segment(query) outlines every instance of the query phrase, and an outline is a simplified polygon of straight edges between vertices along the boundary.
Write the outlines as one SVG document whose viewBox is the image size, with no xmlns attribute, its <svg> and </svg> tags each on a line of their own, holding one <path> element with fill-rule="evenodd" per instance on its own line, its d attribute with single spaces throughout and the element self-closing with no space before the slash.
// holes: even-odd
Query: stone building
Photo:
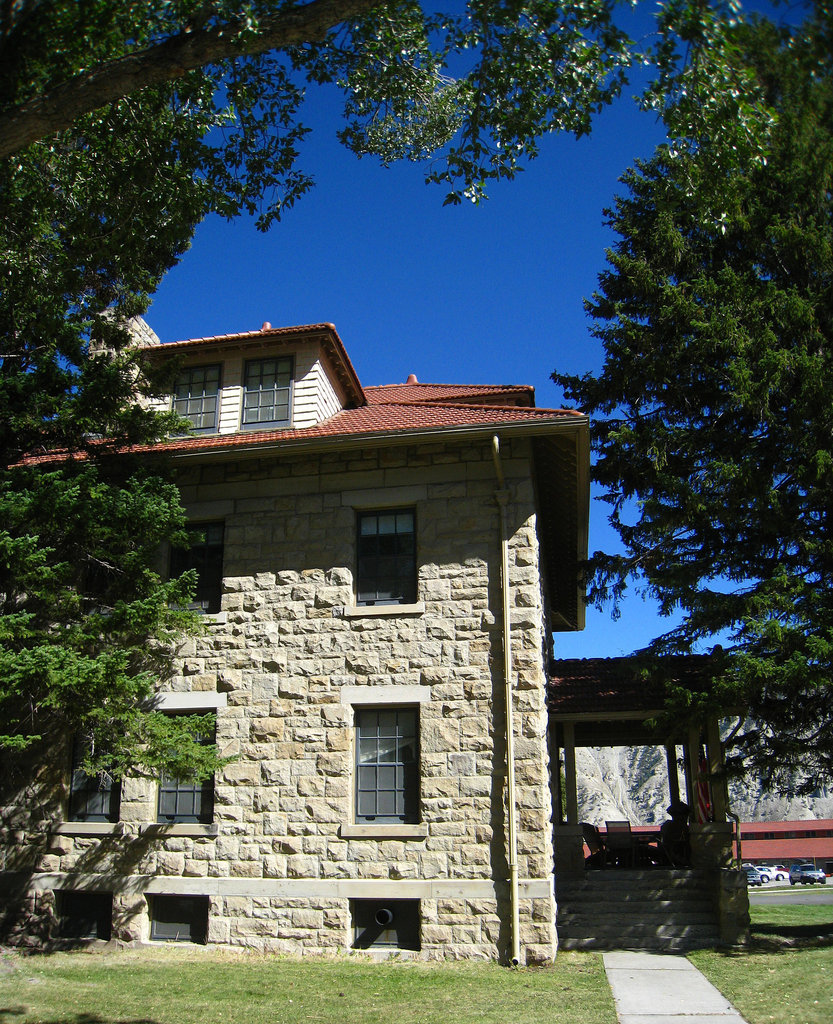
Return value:
<svg viewBox="0 0 833 1024">
<path fill-rule="evenodd" d="M 218 749 L 232 761 L 209 784 L 128 778 L 104 790 L 72 769 L 72 743 L 3 810 L 0 878 L 8 898 L 7 940 L 39 942 L 63 935 L 138 941 L 182 939 L 294 952 L 368 948 L 418 950 L 424 956 L 486 957 L 525 963 L 551 960 L 556 947 L 545 671 L 553 632 L 583 625 L 576 564 L 585 555 L 588 501 L 588 422 L 576 412 L 537 409 L 529 387 L 404 384 L 363 388 L 332 325 L 273 329 L 266 323 L 260 331 L 146 349 L 182 357 L 172 406 L 191 420 L 194 432 L 161 445 L 175 462 L 182 495 L 200 540 L 171 569 L 198 568 L 206 631 L 180 649 L 175 674 L 158 697 L 164 711 L 214 714 Z"/>
</svg>

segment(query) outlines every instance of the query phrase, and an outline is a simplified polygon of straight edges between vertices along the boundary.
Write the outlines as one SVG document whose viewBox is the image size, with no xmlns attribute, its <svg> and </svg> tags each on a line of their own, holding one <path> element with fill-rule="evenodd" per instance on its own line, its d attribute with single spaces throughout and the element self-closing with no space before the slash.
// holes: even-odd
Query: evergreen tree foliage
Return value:
<svg viewBox="0 0 833 1024">
<path fill-rule="evenodd" d="M 647 47 L 630 38 L 614 0 L 475 0 L 446 12 L 411 0 L 250 0 L 246 3 L 167 0 L 140 5 L 104 0 L 17 0 L 0 6 L 0 550 L 0 750 L 16 751 L 78 730 L 90 741 L 89 769 L 183 771 L 186 762 L 205 775 L 215 754 L 200 742 L 198 723 L 157 716 L 148 705 L 177 637 L 194 624 L 178 608 L 187 582 L 169 582 L 155 560 L 167 544 L 185 542 L 183 512 L 161 462 L 138 463 L 118 455 L 134 444 L 150 444 L 171 430 L 171 418 L 150 413 L 145 398 L 163 392 L 165 381 L 131 355 L 129 321 L 144 311 L 163 274 L 180 259 L 203 217 L 252 215 L 265 231 L 313 184 L 302 164 L 304 95 L 320 87 L 341 92 L 345 109 L 338 137 L 359 156 L 426 161 L 426 179 L 443 187 L 447 203 L 482 200 L 491 182 L 515 176 L 549 131 L 588 132 L 595 113 L 620 93 L 633 65 L 655 68 L 642 102 L 664 118 L 682 153 L 699 125 L 706 124 L 726 169 L 761 159 L 774 121 L 762 83 L 738 54 L 735 1 L 668 0 L 659 5 Z"/>
<path fill-rule="evenodd" d="M 592 594 L 598 602 L 617 601 L 632 578 L 659 602 L 662 613 L 681 615 L 681 623 L 653 641 L 651 653 L 683 653 L 715 646 L 716 687 L 710 698 L 680 689 L 674 696 L 673 714 L 687 713 L 707 706 L 744 712 L 733 737 L 736 763 L 788 794 L 800 769 L 799 788 L 808 793 L 829 778 L 833 758 L 833 290 L 833 24 L 828 6 L 820 4 L 809 21 L 788 31 L 765 21 L 737 26 L 733 40 L 774 116 L 763 154 L 724 153 L 704 123 L 681 146 L 670 142 L 624 175 L 625 192 L 608 216 L 619 237 L 588 309 L 606 356 L 599 376 L 553 376 L 593 419 L 594 477 L 601 484 L 625 552 L 617 556 L 595 554 Z"/>
</svg>

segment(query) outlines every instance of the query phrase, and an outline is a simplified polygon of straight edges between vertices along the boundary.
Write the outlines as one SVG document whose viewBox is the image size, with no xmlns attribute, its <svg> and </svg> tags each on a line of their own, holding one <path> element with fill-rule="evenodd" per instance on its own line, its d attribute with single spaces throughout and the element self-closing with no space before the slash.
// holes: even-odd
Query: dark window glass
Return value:
<svg viewBox="0 0 833 1024">
<path fill-rule="evenodd" d="M 155 940 L 205 943 L 207 938 L 209 901 L 207 896 L 152 895 L 150 899 L 151 931 L 151 939 Z"/>
<path fill-rule="evenodd" d="M 357 602 L 363 605 L 376 605 L 412 603 L 416 600 L 416 560 L 415 515 L 414 510 L 394 510 L 358 513 Z"/>
<path fill-rule="evenodd" d="M 418 755 L 417 750 L 417 709 L 387 709 L 361 709 L 356 711 L 356 821 L 382 823 L 416 823 L 419 819 Z"/>
<path fill-rule="evenodd" d="M 193 428 L 200 431 L 213 431 L 217 428 L 218 402 L 221 369 L 219 365 L 186 368 L 178 376 L 174 385 L 173 408 L 179 415 L 189 420 Z"/>
<path fill-rule="evenodd" d="M 177 577 L 187 570 L 197 569 L 198 577 L 194 600 L 189 607 L 193 610 L 202 611 L 206 613 L 218 613 L 221 607 L 223 571 L 224 527 L 223 523 L 211 523 L 193 527 L 189 532 L 191 543 L 189 548 L 175 548 L 171 550 L 170 573 L 172 577 Z"/>
<path fill-rule="evenodd" d="M 57 911 L 60 937 L 74 939 L 101 939 L 107 941 L 111 938 L 112 918 L 112 893 L 69 891 L 57 892 Z"/>
<path fill-rule="evenodd" d="M 354 938 L 353 947 L 358 949 L 377 948 L 389 948 L 415 950 L 420 950 L 419 900 L 352 900 L 352 907 Z"/>
<path fill-rule="evenodd" d="M 293 366 L 291 356 L 248 361 L 245 367 L 243 411 L 243 427 L 253 427 L 264 425 L 288 424 L 290 420 L 291 388 Z"/>
<path fill-rule="evenodd" d="M 77 735 L 73 743 L 68 814 L 69 821 L 100 822 L 117 822 L 119 817 L 120 791 L 119 783 L 110 776 L 104 773 L 94 776 L 88 775 L 80 766 L 88 751 L 85 741 Z"/>
<path fill-rule="evenodd" d="M 202 780 L 189 778 L 179 779 L 163 772 L 160 777 L 158 791 L 157 822 L 171 824 L 180 823 L 197 823 L 208 824 L 213 821 L 213 807 L 214 785 L 213 777 Z M 205 737 L 204 743 L 213 742 L 213 737 Z"/>
<path fill-rule="evenodd" d="M 158 812 L 158 821 L 166 823 L 211 823 L 213 819 L 213 780 L 182 780 L 170 777 L 163 773 L 159 783 Z"/>
</svg>

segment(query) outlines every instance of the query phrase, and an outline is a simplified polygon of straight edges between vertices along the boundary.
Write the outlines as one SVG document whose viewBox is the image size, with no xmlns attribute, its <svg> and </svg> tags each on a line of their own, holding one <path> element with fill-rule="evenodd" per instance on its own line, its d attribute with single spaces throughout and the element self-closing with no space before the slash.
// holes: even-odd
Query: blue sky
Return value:
<svg viewBox="0 0 833 1024">
<path fill-rule="evenodd" d="M 599 118 L 591 138 L 554 137 L 544 140 L 539 158 L 513 182 L 500 183 L 484 204 L 443 207 L 443 189 L 423 184 L 423 169 L 411 164 L 385 169 L 370 159 L 358 160 L 335 142 L 337 109 L 328 109 L 329 97 L 311 95 L 305 117 L 316 129 L 302 151 L 301 165 L 316 176 L 317 185 L 265 236 L 247 218 L 228 224 L 214 217 L 200 226 L 190 251 L 164 281 L 145 318 L 164 341 L 251 330 L 268 320 L 274 326 L 334 322 L 363 384 L 399 383 L 412 372 L 424 383 L 521 383 L 534 385 L 538 407 L 560 406 L 562 398 L 549 376 L 552 371 L 583 372 L 601 367 L 601 345 L 591 337 L 582 302 L 594 289 L 612 233 L 603 226 L 603 208 L 612 202 L 619 176 L 637 157 L 649 157 L 662 132 L 649 115 L 639 113 L 629 94 Z M 556 649 L 560 657 L 616 656 L 645 644 L 662 626 L 653 607 L 634 597 L 626 601 L 619 621 L 589 608 L 585 632 L 558 635 Z M 613 544 L 603 504 L 592 501 L 590 550 Z"/>
</svg>

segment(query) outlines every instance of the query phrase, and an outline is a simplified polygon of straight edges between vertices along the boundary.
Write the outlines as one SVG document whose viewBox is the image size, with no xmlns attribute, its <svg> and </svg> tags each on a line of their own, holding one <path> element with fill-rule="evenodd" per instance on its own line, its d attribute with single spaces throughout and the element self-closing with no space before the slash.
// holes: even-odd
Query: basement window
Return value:
<svg viewBox="0 0 833 1024">
<path fill-rule="evenodd" d="M 81 940 L 91 940 L 98 939 L 107 941 L 111 938 L 112 920 L 112 893 L 106 892 L 67 891 L 56 892 L 56 908 L 59 926 L 59 933 L 62 938 Z"/>
<path fill-rule="evenodd" d="M 151 939 L 158 941 L 203 943 L 207 943 L 209 900 L 207 896 L 158 895 L 150 896 Z"/>
<path fill-rule="evenodd" d="M 420 951 L 420 923 L 419 900 L 373 900 L 358 899 L 350 901 L 354 935 L 353 948 Z"/>
</svg>

